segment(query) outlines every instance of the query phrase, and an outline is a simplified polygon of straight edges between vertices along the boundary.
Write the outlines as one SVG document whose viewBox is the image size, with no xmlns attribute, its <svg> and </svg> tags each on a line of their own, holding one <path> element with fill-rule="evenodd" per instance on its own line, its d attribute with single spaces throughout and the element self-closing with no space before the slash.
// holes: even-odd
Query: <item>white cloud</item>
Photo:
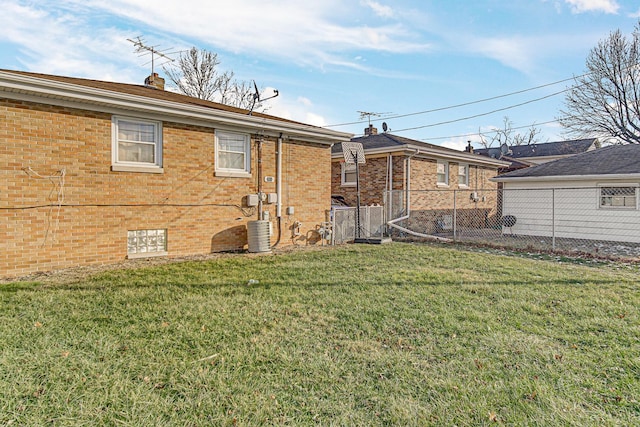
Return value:
<svg viewBox="0 0 640 427">
<path fill-rule="evenodd" d="M 123 52 L 131 52 L 132 48 L 126 40 L 126 35 L 115 28 L 92 28 L 86 23 L 62 8 L 54 12 L 44 9 L 35 9 L 20 5 L 14 2 L 8 2 L 3 5 L 4 13 L 0 14 L 0 28 L 4 28 L 0 35 L 0 41 L 5 41 L 19 46 L 20 57 L 19 61 L 27 70 L 53 74 L 60 74 L 81 77 L 128 82 L 132 81 L 131 76 L 136 75 L 126 66 L 127 60 L 123 61 Z M 131 68 L 136 68 L 135 56 L 131 55 Z"/>
<path fill-rule="evenodd" d="M 494 59 L 507 66 L 521 71 L 526 73 L 531 71 L 534 62 L 532 45 L 535 44 L 534 40 L 513 36 L 515 37 L 493 38 L 487 38 L 475 37 L 469 41 L 469 49 L 483 55 Z"/>
<path fill-rule="evenodd" d="M 200 0 L 156 1 L 151 8 L 147 0 L 112 0 L 108 2 L 101 0 L 66 0 L 70 3 L 92 8 L 94 13 L 105 12 L 155 28 L 174 32 L 184 38 L 197 39 L 216 47 L 221 47 L 232 52 L 256 55 L 264 58 L 289 60 L 299 64 L 317 67 L 324 64 L 341 66 L 352 63 L 345 54 L 357 50 L 366 50 L 401 53 L 425 51 L 429 46 L 417 39 L 418 35 L 399 23 L 388 25 L 362 25 L 345 18 L 365 13 L 362 8 L 336 0 L 311 1 L 283 0 L 268 6 L 257 6 L 253 0 L 236 0 L 232 2 L 213 2 L 204 6 Z M 386 9 L 369 0 L 366 7 L 373 8 L 376 13 L 382 13 Z"/>
<path fill-rule="evenodd" d="M 360 3 L 371 8 L 378 16 L 386 18 L 391 18 L 394 16 L 394 12 L 392 8 L 388 6 L 383 5 L 375 1 L 369 0 L 364 0 Z"/>
<path fill-rule="evenodd" d="M 620 7 L 616 0 L 565 0 L 565 2 L 571 6 L 572 12 L 577 14 L 587 12 L 601 12 L 609 14 L 617 14 L 618 10 Z"/>
<path fill-rule="evenodd" d="M 466 148 L 468 144 L 468 137 L 467 139 L 459 138 L 455 138 L 453 139 L 447 140 L 439 145 L 443 147 L 454 149 L 460 151 L 464 151 Z"/>
<path fill-rule="evenodd" d="M 640 18 L 640 10 L 639 8 L 637 12 L 628 14 L 629 17 L 632 18 L 636 18 L 634 19 Z"/>
<path fill-rule="evenodd" d="M 266 114 L 268 114 L 283 118 L 321 127 L 328 124 L 326 118 L 319 114 L 313 112 L 315 107 L 313 103 L 310 99 L 301 96 L 294 100 L 290 99 L 286 94 L 282 94 L 276 98 L 265 101 L 265 106 L 267 107 Z M 267 88 L 264 93 L 270 93 L 272 88 Z"/>
</svg>

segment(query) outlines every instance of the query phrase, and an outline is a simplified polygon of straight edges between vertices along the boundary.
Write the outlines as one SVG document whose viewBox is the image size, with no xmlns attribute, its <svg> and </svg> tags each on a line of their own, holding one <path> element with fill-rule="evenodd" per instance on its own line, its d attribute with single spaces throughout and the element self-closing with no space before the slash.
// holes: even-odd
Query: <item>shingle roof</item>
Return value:
<svg viewBox="0 0 640 427">
<path fill-rule="evenodd" d="M 460 151 L 444 147 L 429 143 L 395 135 L 388 133 L 379 133 L 379 134 L 357 137 L 351 139 L 352 142 L 362 143 L 364 150 L 383 149 L 387 148 L 389 149 L 404 148 L 408 146 L 417 147 L 424 147 L 441 151 L 444 153 L 455 154 L 459 154 L 463 153 Z M 332 150 L 332 154 L 341 153 L 341 144 L 335 144 Z"/>
<path fill-rule="evenodd" d="M 58 82 L 77 85 L 116 92 L 125 94 L 141 96 L 154 99 L 192 105 L 242 114 L 248 114 L 248 110 L 234 107 L 219 103 L 204 100 L 184 95 L 166 90 L 157 89 L 149 86 L 87 79 L 81 78 L 52 75 L 3 69 L 0 70 L 2 72 L 38 78 Z M 290 123 L 301 123 L 286 119 L 257 112 L 252 112 L 253 117 L 262 117 Z"/>
<path fill-rule="evenodd" d="M 596 142 L 596 138 L 588 138 L 590 139 L 571 140 L 537 144 L 510 146 L 509 148 L 511 152 L 508 156 L 514 159 L 526 157 L 539 157 L 552 156 L 573 155 L 585 152 L 591 148 Z M 495 158 L 500 158 L 502 150 L 498 147 L 492 148 L 474 150 L 476 153 Z"/>
<path fill-rule="evenodd" d="M 614 145 L 590 151 L 527 168 L 517 170 L 500 175 L 498 179 L 522 178 L 527 177 L 567 176 L 602 175 L 640 174 L 640 144 L 629 144 L 627 145 Z"/>
</svg>

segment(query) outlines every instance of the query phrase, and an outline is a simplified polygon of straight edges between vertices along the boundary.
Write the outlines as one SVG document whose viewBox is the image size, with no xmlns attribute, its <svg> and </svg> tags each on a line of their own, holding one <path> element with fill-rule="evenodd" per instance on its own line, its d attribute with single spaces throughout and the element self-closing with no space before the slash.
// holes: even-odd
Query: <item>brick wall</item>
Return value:
<svg viewBox="0 0 640 427">
<path fill-rule="evenodd" d="M 496 169 L 473 165 L 469 165 L 469 182 L 468 189 L 458 186 L 458 163 L 449 162 L 449 187 L 437 187 L 436 160 L 413 157 L 411 161 L 411 192 L 428 191 L 420 196 L 413 196 L 412 209 L 453 209 L 453 203 L 452 190 L 464 190 L 474 191 L 479 189 L 494 190 L 497 184 L 488 180 L 497 174 Z M 384 195 L 388 170 L 388 156 L 368 158 L 365 164 L 360 166 L 360 188 L 362 205 L 384 204 Z M 351 206 L 355 206 L 356 200 L 356 187 L 341 186 L 341 161 L 333 160 L 331 174 L 332 184 L 332 194 L 342 196 Z M 393 190 L 404 190 L 406 186 L 406 155 L 394 155 L 392 158 Z M 466 197 L 458 207 L 476 207 L 477 203 Z M 484 203 L 495 203 L 495 191 L 488 191 Z"/>
<path fill-rule="evenodd" d="M 127 230 L 146 229 L 167 229 L 167 250 L 170 257 L 246 248 L 246 222 L 257 219 L 257 210 L 244 205 L 244 196 L 258 192 L 256 135 L 252 135 L 252 178 L 226 178 L 214 176 L 214 129 L 163 122 L 163 174 L 111 172 L 111 115 L 75 109 L 1 99 L 0 104 L 0 246 L 0 276 L 12 276 L 78 265 L 116 262 L 127 257 Z M 282 172 L 283 232 L 280 244 L 312 244 L 318 240 L 313 231 L 324 219 L 330 204 L 330 149 L 326 146 L 283 140 Z M 264 138 L 262 145 L 262 176 L 276 176 L 276 138 Z M 303 223 L 301 235 L 292 240 L 290 228 L 296 220 Z M 276 192 L 276 183 L 263 182 L 263 192 Z M 264 204 L 264 208 L 275 219 L 276 206 Z M 293 216 L 284 215 L 288 206 L 295 207 Z"/>
<path fill-rule="evenodd" d="M 366 163 L 359 166 L 360 180 L 361 205 L 372 205 L 376 204 L 383 205 L 388 171 L 388 156 L 384 156 L 367 158 Z M 355 186 L 342 186 L 341 179 L 342 161 L 332 161 L 331 180 L 332 194 L 342 196 L 351 207 L 356 205 L 357 194 Z M 399 190 L 404 188 L 404 165 L 405 163 L 404 156 L 397 155 L 392 157 L 393 188 Z"/>
</svg>

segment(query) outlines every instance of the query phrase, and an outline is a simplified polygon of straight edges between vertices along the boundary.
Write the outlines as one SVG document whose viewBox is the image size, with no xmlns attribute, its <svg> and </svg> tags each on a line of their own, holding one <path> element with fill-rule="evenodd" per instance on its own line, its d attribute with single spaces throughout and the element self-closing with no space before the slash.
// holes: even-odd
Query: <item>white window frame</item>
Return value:
<svg viewBox="0 0 640 427">
<path fill-rule="evenodd" d="M 637 210 L 639 205 L 638 196 L 638 184 L 614 184 L 616 185 L 600 184 L 598 190 L 598 208 L 606 210 L 610 209 L 615 210 Z M 603 195 L 603 189 L 624 189 L 628 189 L 630 188 L 634 190 L 634 194 L 632 198 L 634 205 L 630 206 L 614 205 L 613 202 L 609 205 L 603 204 Z M 624 198 L 628 197 L 631 198 L 631 196 L 623 196 L 617 196 Z M 610 196 L 611 198 L 616 197 L 614 195 Z"/>
<path fill-rule="evenodd" d="M 355 175 L 356 171 L 356 167 L 355 163 L 351 164 L 347 164 L 345 161 L 341 165 L 341 186 L 346 187 L 354 187 L 358 184 L 356 183 L 357 178 Z M 354 181 L 347 181 L 347 173 L 351 171 L 354 175 Z"/>
<path fill-rule="evenodd" d="M 458 166 L 458 186 L 461 187 L 468 188 L 469 186 L 470 165 L 463 163 L 459 163 Z M 461 174 L 460 172 L 463 167 L 465 171 L 465 174 Z M 461 177 L 464 177 L 464 182 L 461 183 L 460 180 Z"/>
<path fill-rule="evenodd" d="M 242 133 L 223 130 L 215 130 L 215 176 L 236 177 L 251 177 L 251 139 L 249 134 Z M 244 141 L 244 149 L 242 153 L 244 154 L 244 163 L 243 168 L 224 168 L 220 166 L 218 162 L 220 157 L 221 150 L 219 144 L 220 139 L 226 136 L 241 137 Z"/>
<path fill-rule="evenodd" d="M 449 162 L 445 161 L 437 160 L 436 165 L 436 180 L 437 186 L 449 186 Z M 439 180 L 439 176 L 440 174 L 438 170 L 440 165 L 443 165 L 445 170 L 445 181 L 441 181 Z"/>
<path fill-rule="evenodd" d="M 112 171 L 136 172 L 163 173 L 162 164 L 162 148 L 163 144 L 162 131 L 162 122 L 151 120 L 132 117 L 114 115 L 112 118 Z M 128 122 L 152 125 L 154 129 L 154 141 L 150 143 L 148 142 L 139 142 L 142 144 L 154 145 L 154 162 L 119 161 L 119 126 L 120 122 Z"/>
</svg>

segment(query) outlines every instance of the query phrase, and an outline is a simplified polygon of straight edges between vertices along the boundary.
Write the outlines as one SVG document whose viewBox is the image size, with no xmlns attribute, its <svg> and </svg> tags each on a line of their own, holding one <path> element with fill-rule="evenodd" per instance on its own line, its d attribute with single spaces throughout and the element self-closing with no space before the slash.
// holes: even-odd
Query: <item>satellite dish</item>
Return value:
<svg viewBox="0 0 640 427">
<path fill-rule="evenodd" d="M 253 81 L 255 92 L 253 95 L 254 102 L 256 101 L 254 100 L 260 101 L 260 94 L 256 83 L 255 80 Z"/>
<path fill-rule="evenodd" d="M 279 95 L 279 91 L 277 89 L 273 89 L 274 94 L 272 96 L 265 98 L 261 99 L 260 97 L 260 93 L 256 83 L 254 79 L 253 81 L 254 89 L 255 91 L 252 96 L 253 97 L 253 101 L 248 114 L 251 115 L 254 108 L 256 104 L 256 100 L 259 103 L 276 97 Z"/>
<path fill-rule="evenodd" d="M 506 143 L 503 143 L 500 148 L 501 154 L 502 156 L 506 156 L 507 155 L 512 154 L 512 151 Z"/>
<path fill-rule="evenodd" d="M 382 125 L 383 131 L 386 132 L 387 132 L 388 128 L 388 126 L 386 122 L 383 122 Z"/>
</svg>

